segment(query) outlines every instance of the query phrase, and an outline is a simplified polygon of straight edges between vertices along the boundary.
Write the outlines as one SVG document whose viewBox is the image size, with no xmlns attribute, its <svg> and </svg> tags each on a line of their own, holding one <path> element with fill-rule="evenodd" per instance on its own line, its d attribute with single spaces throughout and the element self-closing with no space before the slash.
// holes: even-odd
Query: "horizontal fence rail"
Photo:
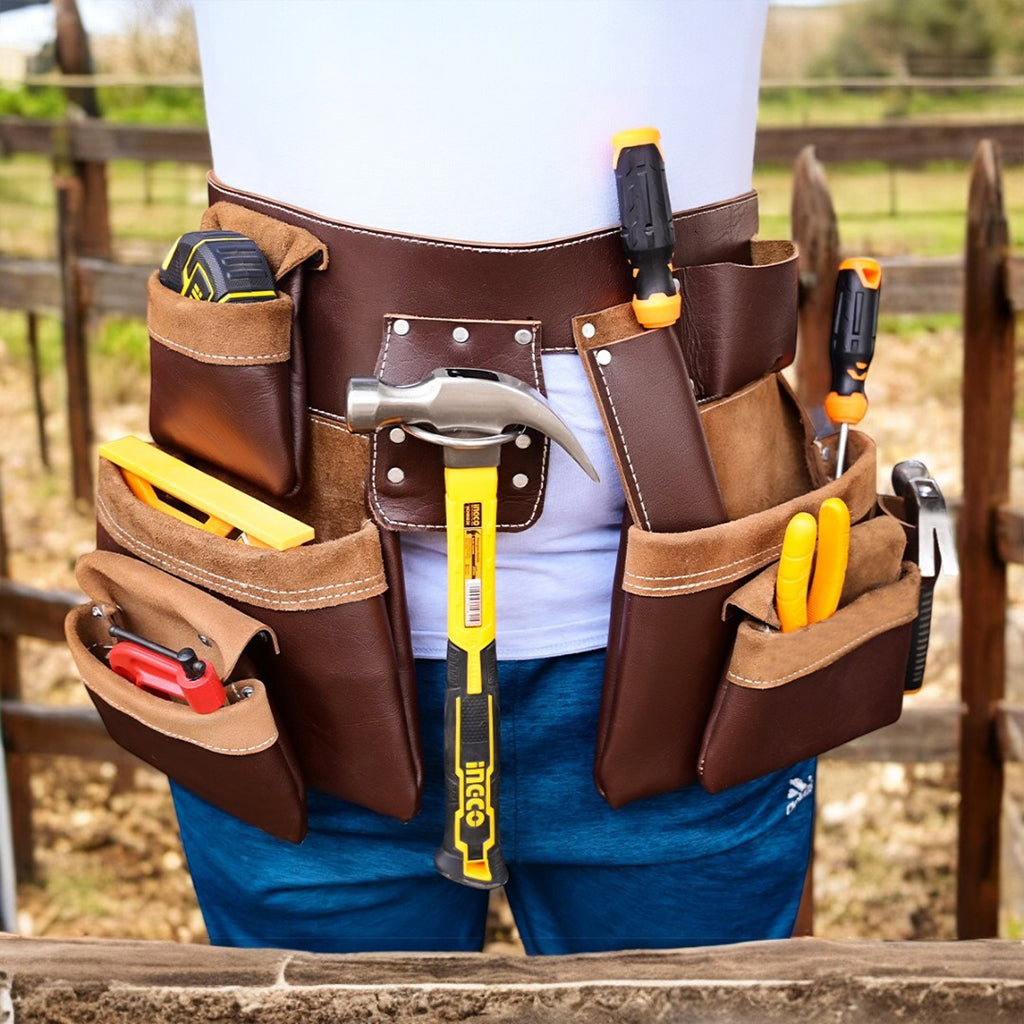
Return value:
<svg viewBox="0 0 1024 1024">
<path fill-rule="evenodd" d="M 805 145 L 815 145 L 819 159 L 829 163 L 875 161 L 902 166 L 916 166 L 931 160 L 969 160 L 979 142 L 986 137 L 1001 144 L 1004 164 L 1024 164 L 1024 121 L 990 120 L 950 123 L 895 122 L 886 124 L 819 126 L 775 126 L 758 128 L 754 160 L 759 163 L 789 163 Z M 213 161 L 206 127 L 147 126 L 113 123 L 101 120 L 66 121 L 0 118 L 0 155 L 27 152 L 75 160 L 102 161 L 125 159 L 147 162 L 169 161 L 210 165 Z"/>
</svg>

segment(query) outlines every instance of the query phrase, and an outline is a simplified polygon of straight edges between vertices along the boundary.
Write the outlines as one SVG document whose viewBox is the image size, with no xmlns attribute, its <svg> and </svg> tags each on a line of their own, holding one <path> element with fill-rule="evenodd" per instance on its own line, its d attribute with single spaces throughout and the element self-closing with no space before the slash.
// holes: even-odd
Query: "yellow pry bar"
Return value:
<svg viewBox="0 0 1024 1024">
<path fill-rule="evenodd" d="M 241 531 L 252 541 L 279 550 L 285 550 L 313 540 L 315 533 L 312 527 L 146 443 L 130 435 L 100 446 L 99 455 L 154 487 L 219 521 Z"/>
</svg>

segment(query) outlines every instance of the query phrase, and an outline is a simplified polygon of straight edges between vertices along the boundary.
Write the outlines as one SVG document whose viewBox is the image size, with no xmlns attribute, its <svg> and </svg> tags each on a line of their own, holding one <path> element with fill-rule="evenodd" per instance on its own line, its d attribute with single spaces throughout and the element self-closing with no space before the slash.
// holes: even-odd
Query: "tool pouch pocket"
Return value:
<svg viewBox="0 0 1024 1024">
<path fill-rule="evenodd" d="M 114 741 L 223 810 L 279 838 L 300 843 L 306 832 L 305 788 L 294 751 L 271 706 L 263 681 L 248 676 L 254 665 L 272 660 L 277 641 L 266 625 L 186 583 L 137 560 L 109 552 L 93 552 L 78 561 L 78 582 L 91 601 L 68 614 L 64 628 L 70 648 L 89 695 Z M 211 663 L 228 690 L 230 703 L 205 715 L 144 690 L 112 671 L 104 657 L 112 642 L 108 629 L 114 618 L 119 625 L 170 648 L 192 647 Z"/>
<path fill-rule="evenodd" d="M 627 521 L 617 569 L 595 761 L 595 782 L 612 807 L 695 784 L 701 739 L 735 629 L 735 621 L 721 619 L 723 605 L 733 592 L 778 558 L 786 524 L 797 511 L 817 512 L 823 500 L 835 496 L 847 502 L 854 523 L 868 515 L 875 505 L 875 447 L 866 434 L 850 433 L 848 468 L 837 481 L 828 479 L 827 463 L 793 393 L 779 375 L 771 374 L 733 395 L 704 405 L 699 413 L 720 489 L 726 522 L 681 532 L 653 532 Z M 681 487 L 681 481 L 668 481 L 664 486 Z"/>
<path fill-rule="evenodd" d="M 401 820 L 410 819 L 418 811 L 422 784 L 422 767 L 411 650 L 397 543 L 367 519 L 363 492 L 367 461 L 367 443 L 330 422 L 310 420 L 310 485 L 287 504 L 287 512 L 316 528 L 316 542 L 284 551 L 251 547 L 180 522 L 136 500 L 116 467 L 102 459 L 97 481 L 98 547 L 134 556 L 202 588 L 273 629 L 281 649 L 265 676 L 271 701 L 292 738 L 305 780 L 310 786 Z"/>
<path fill-rule="evenodd" d="M 374 372 L 381 381 L 391 385 L 414 384 L 435 368 L 444 366 L 490 370 L 508 374 L 545 393 L 540 356 L 541 323 L 528 320 L 449 319 L 391 314 L 384 317 L 383 339 Z M 444 530 L 446 524 L 443 458 L 437 446 L 407 434 L 400 428 L 378 431 L 372 436 L 368 499 L 375 519 L 386 530 Z M 534 524 L 542 511 L 550 442 L 542 432 L 526 428 L 513 444 L 504 445 L 498 469 L 498 531 L 519 532 Z"/>
<path fill-rule="evenodd" d="M 914 623 L 918 614 L 921 576 L 915 563 L 900 560 L 906 543 L 903 527 L 884 514 L 851 529 L 849 567 L 839 608 L 831 617 L 789 633 L 781 633 L 774 603 L 777 562 L 730 597 L 723 615 L 742 616 L 726 669 L 718 688 L 700 751 L 698 771 L 703 788 L 714 793 L 826 751 L 897 720 L 901 712 L 906 669 Z"/>
<path fill-rule="evenodd" d="M 148 322 L 151 362 L 150 431 L 164 447 L 193 455 L 235 474 L 275 496 L 294 495 L 301 482 L 307 446 L 306 387 L 305 361 L 296 310 L 301 301 L 303 275 L 326 266 L 326 248 L 309 232 L 223 202 L 207 210 L 202 228 L 239 231 L 256 241 L 276 277 L 277 298 L 245 303 L 211 303 L 180 295 L 163 286 L 155 271 L 148 283 Z"/>
</svg>

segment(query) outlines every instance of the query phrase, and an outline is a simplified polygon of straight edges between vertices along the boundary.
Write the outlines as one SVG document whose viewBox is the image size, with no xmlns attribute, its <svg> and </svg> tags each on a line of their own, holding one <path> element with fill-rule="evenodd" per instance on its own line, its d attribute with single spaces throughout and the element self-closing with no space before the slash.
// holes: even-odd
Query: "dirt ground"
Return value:
<svg viewBox="0 0 1024 1024">
<path fill-rule="evenodd" d="M 37 878 L 19 885 L 19 927 L 23 934 L 54 936 L 82 935 L 205 941 L 205 933 L 179 843 L 167 786 L 163 777 L 146 768 L 119 772 L 114 766 L 64 758 L 36 759 L 33 782 Z M 815 871 L 816 933 L 827 937 L 953 938 L 957 795 L 955 765 L 854 764 L 824 760 L 817 783 L 818 819 Z M 93 544 L 91 513 L 70 509 L 61 377 L 54 371 L 44 381 L 54 470 L 42 471 L 35 440 L 27 364 L 8 356 L 0 335 L 0 405 L 3 409 L 2 472 L 6 524 L 14 579 L 39 586 L 74 587 L 73 561 Z M 880 442 L 879 488 L 885 489 L 892 462 L 915 455 L 924 459 L 950 496 L 960 494 L 959 339 L 954 328 L 880 337 L 871 386 L 872 405 L 865 426 Z M 139 369 L 94 367 L 95 434 L 102 439 L 145 430 L 147 379 Z M 21 641 L 24 692 L 27 700 L 58 705 L 89 704 L 67 652 L 51 645 Z M 956 699 L 959 624 L 955 582 L 943 579 L 937 589 L 932 649 L 922 702 Z M 1010 692 L 1020 701 L 1024 664 L 1024 580 L 1014 571 L 1010 639 Z M 1003 935 L 1022 934 L 1021 881 L 1008 865 Z M 506 905 L 498 899 L 492 913 L 491 949 L 517 949 L 519 943 Z M 1015 500 L 1022 507 L 1024 424 L 1017 418 Z M 1020 817 L 1021 779 L 1014 774 L 1007 815 Z"/>
</svg>

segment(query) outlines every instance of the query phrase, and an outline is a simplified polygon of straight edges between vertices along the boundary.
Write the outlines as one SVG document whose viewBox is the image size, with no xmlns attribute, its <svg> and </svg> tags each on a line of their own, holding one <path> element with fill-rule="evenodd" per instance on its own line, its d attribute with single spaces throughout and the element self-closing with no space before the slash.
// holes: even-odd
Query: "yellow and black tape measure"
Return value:
<svg viewBox="0 0 1024 1024">
<path fill-rule="evenodd" d="M 180 236 L 171 247 L 160 270 L 159 279 L 164 286 L 182 295 L 198 300 L 218 303 L 263 301 L 276 297 L 274 276 L 262 252 L 253 240 L 237 232 L 225 231 L 195 231 Z"/>
</svg>

